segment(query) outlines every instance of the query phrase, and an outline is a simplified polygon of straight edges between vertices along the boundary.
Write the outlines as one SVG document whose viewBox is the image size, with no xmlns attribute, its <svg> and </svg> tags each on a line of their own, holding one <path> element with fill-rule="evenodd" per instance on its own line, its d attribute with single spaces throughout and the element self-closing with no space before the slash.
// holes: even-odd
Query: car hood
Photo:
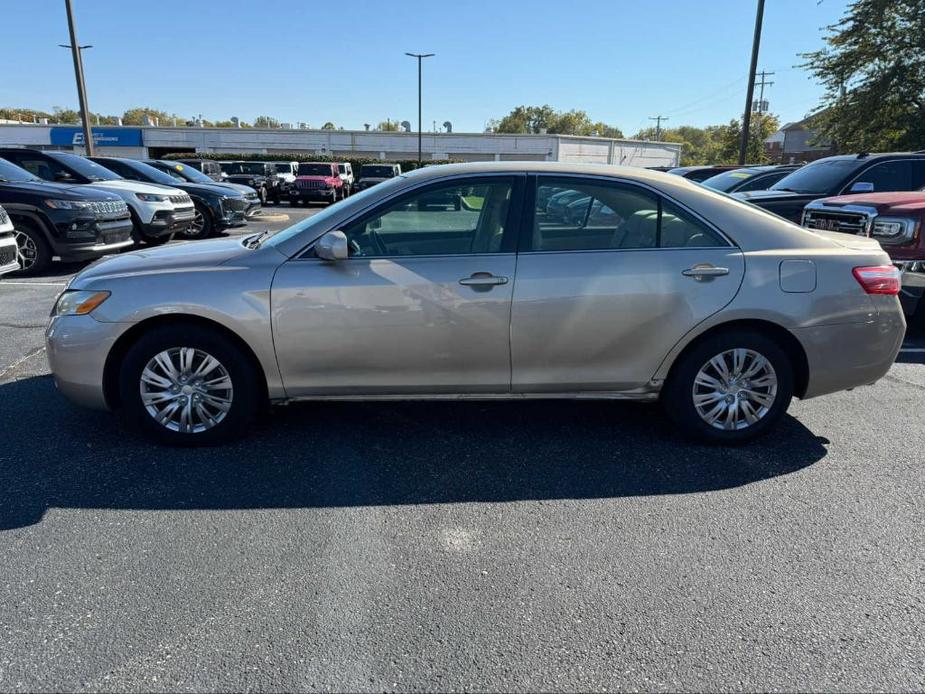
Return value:
<svg viewBox="0 0 925 694">
<path fill-rule="evenodd" d="M 262 180 L 267 177 L 263 174 L 253 174 L 238 173 L 234 174 L 228 174 L 226 178 L 229 180 L 241 179 L 244 180 Z"/>
<path fill-rule="evenodd" d="M 848 205 L 869 207 L 875 209 L 878 214 L 921 214 L 925 209 L 925 191 L 916 191 L 912 192 L 891 192 L 847 195 L 824 198 L 817 202 L 830 207 L 842 207 Z"/>
<path fill-rule="evenodd" d="M 232 189 L 232 184 L 225 185 L 221 184 L 187 183 L 178 183 L 177 187 L 190 194 L 227 196 L 231 193 L 240 194 L 254 190 L 247 186 L 234 186 Z"/>
<path fill-rule="evenodd" d="M 49 182 L 13 182 L 0 184 L 0 191 L 6 190 L 33 193 L 51 198 L 62 197 L 66 199 L 95 200 L 99 201 L 106 200 L 122 200 L 119 196 L 113 193 L 95 189 L 82 184 L 61 184 Z"/>
<path fill-rule="evenodd" d="M 230 182 L 217 182 L 213 184 L 215 187 L 227 190 L 233 190 L 245 194 L 250 194 L 255 195 L 257 190 L 247 185 Z"/>
<path fill-rule="evenodd" d="M 114 191 L 121 192 L 139 193 L 161 195 L 178 195 L 183 193 L 179 189 L 158 184 L 144 183 L 135 181 L 123 180 L 112 180 L 108 181 L 95 181 L 91 183 L 92 187 L 110 189 Z"/>
<path fill-rule="evenodd" d="M 74 278 L 69 286 L 70 289 L 80 289 L 91 283 L 95 286 L 99 286 L 99 280 L 119 277 L 214 268 L 231 259 L 249 251 L 242 246 L 240 238 L 231 238 L 180 243 L 149 249 L 143 249 L 103 259 L 87 267 Z"/>
<path fill-rule="evenodd" d="M 367 176 L 363 176 L 360 180 L 363 182 L 374 182 L 378 183 L 383 182 L 395 177 L 383 177 Z"/>
</svg>

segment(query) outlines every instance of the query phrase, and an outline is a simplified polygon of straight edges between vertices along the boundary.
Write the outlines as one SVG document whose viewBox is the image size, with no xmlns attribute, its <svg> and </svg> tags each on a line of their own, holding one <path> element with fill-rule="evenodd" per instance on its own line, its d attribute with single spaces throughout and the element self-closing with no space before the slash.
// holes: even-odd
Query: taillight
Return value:
<svg viewBox="0 0 925 694">
<path fill-rule="evenodd" d="M 901 275 L 899 269 L 891 265 L 855 267 L 853 273 L 856 279 L 867 294 L 894 295 L 899 294 L 901 286 Z"/>
</svg>

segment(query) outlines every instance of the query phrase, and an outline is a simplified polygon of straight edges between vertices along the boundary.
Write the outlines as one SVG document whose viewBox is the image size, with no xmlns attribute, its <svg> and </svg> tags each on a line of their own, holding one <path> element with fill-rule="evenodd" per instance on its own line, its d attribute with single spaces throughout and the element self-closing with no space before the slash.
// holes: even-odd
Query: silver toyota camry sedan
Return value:
<svg viewBox="0 0 925 694">
<path fill-rule="evenodd" d="M 793 396 L 809 398 L 874 382 L 889 371 L 906 329 L 898 298 L 899 275 L 875 240 L 847 235 L 810 232 L 765 211 L 671 175 L 623 167 L 512 162 L 429 167 L 366 190 L 280 232 L 146 249 L 97 262 L 76 276 L 57 301 L 46 336 L 48 357 L 58 388 L 73 401 L 93 408 L 119 410 L 154 439 L 171 444 L 212 444 L 243 433 L 258 410 L 269 403 L 332 399 L 468 399 L 579 398 L 660 400 L 668 416 L 684 434 L 721 443 L 738 443 L 767 432 L 782 418 Z"/>
</svg>

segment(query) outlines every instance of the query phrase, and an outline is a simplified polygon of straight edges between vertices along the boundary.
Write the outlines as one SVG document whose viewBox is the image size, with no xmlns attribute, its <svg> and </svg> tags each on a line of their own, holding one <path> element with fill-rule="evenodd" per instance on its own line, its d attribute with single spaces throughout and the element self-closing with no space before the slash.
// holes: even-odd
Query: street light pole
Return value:
<svg viewBox="0 0 925 694">
<path fill-rule="evenodd" d="M 68 19 L 70 39 L 70 46 L 73 58 L 75 77 L 77 84 L 78 96 L 84 135 L 84 145 L 87 156 L 94 156 L 93 140 L 90 122 L 90 114 L 88 110 L 82 60 L 82 49 L 93 46 L 80 46 L 78 42 L 71 0 L 64 0 Z"/>
<path fill-rule="evenodd" d="M 742 124 L 739 158 L 738 165 L 745 165 L 749 136 L 751 111 L 761 34 L 765 0 L 758 0 L 749 76 L 746 101 Z"/>
<path fill-rule="evenodd" d="M 416 58 L 418 62 L 418 151 L 418 166 L 422 167 L 422 60 L 428 57 L 432 57 L 436 54 L 418 54 L 405 52 L 405 55 Z"/>
</svg>

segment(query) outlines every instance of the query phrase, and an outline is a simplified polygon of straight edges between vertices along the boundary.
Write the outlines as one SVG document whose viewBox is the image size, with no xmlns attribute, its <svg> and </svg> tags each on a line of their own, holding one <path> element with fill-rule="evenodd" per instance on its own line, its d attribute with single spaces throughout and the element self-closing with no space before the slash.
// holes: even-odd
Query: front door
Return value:
<svg viewBox="0 0 925 694">
<path fill-rule="evenodd" d="M 642 187 L 590 178 L 540 176 L 532 194 L 533 222 L 527 222 L 519 257 L 512 309 L 512 379 L 514 392 L 625 391 L 644 388 L 670 349 L 692 328 L 730 302 L 738 291 L 744 272 L 743 254 L 720 234 L 681 207 Z"/>
<path fill-rule="evenodd" d="M 277 272 L 272 286 L 273 332 L 282 377 L 289 396 L 376 394 L 507 393 L 510 389 L 510 309 L 514 283 L 516 232 L 513 221 L 524 179 L 512 176 L 484 176 L 431 184 L 384 203 L 342 227 L 349 240 L 350 258 L 335 262 L 319 260 L 311 251 L 284 264 Z"/>
</svg>

